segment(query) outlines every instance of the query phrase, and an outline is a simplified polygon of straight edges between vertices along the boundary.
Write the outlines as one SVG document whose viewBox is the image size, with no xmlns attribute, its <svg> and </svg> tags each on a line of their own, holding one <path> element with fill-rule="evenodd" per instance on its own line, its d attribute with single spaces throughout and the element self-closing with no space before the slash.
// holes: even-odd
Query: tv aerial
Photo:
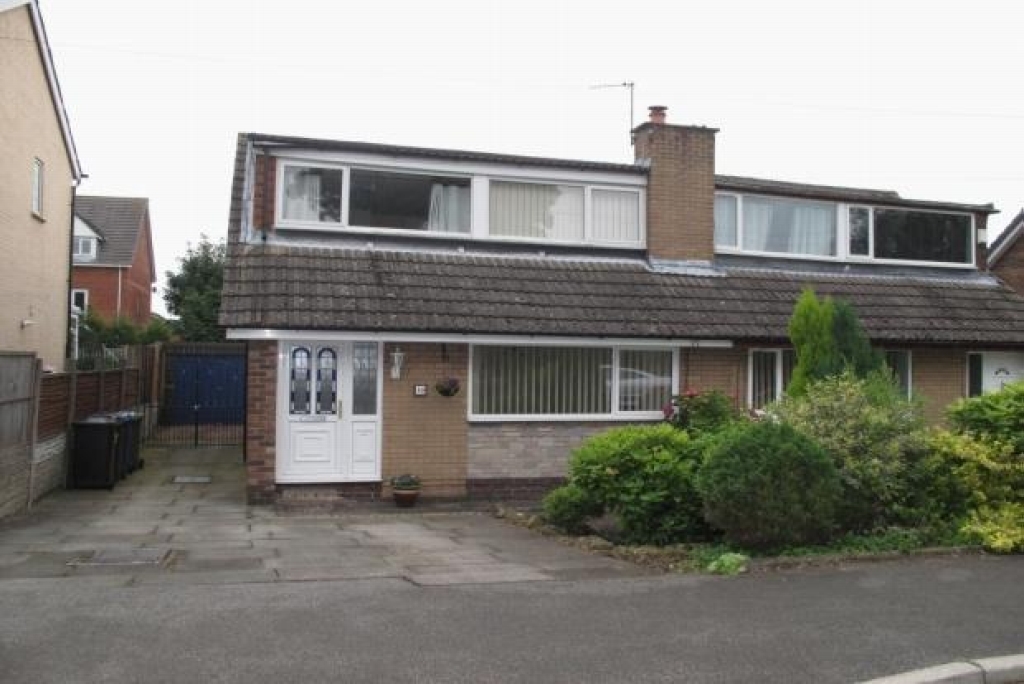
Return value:
<svg viewBox="0 0 1024 684">
<path fill-rule="evenodd" d="M 635 82 L 631 81 L 626 81 L 619 83 L 598 84 L 590 86 L 591 90 L 601 89 L 618 88 L 628 89 L 629 93 L 629 131 L 631 135 L 634 127 L 634 98 Z"/>
</svg>

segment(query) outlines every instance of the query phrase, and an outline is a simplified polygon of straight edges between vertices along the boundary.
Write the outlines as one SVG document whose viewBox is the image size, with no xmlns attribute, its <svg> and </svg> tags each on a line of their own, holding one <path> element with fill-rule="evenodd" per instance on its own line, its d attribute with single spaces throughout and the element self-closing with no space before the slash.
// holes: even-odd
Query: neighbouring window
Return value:
<svg viewBox="0 0 1024 684">
<path fill-rule="evenodd" d="M 876 208 L 874 212 L 874 258 L 883 259 L 954 263 L 971 263 L 972 221 L 969 215 Z"/>
<path fill-rule="evenodd" d="M 593 238 L 600 242 L 635 243 L 641 241 L 640 226 L 640 196 L 638 192 L 600 189 L 593 189 L 591 193 L 593 232 Z"/>
<path fill-rule="evenodd" d="M 870 209 L 863 207 L 852 207 L 849 211 L 849 251 L 851 255 L 860 256 L 866 256 L 870 255 Z"/>
<path fill-rule="evenodd" d="M 377 400 L 378 342 L 356 342 L 353 346 L 353 415 L 377 415 Z"/>
<path fill-rule="evenodd" d="M 750 375 L 749 386 L 749 407 L 756 410 L 763 409 L 766 405 L 781 398 L 789 384 L 796 361 L 795 352 L 790 349 L 771 349 L 767 350 L 751 350 L 749 360 L 749 371 Z"/>
<path fill-rule="evenodd" d="M 737 248 L 737 233 L 738 215 L 737 206 L 738 202 L 736 196 L 724 195 L 716 195 L 714 209 L 714 236 L 715 246 Z"/>
<path fill-rule="evenodd" d="M 88 305 L 88 297 L 89 293 L 87 289 L 74 289 L 72 291 L 71 300 L 72 306 L 76 308 L 84 313 L 87 309 Z"/>
<path fill-rule="evenodd" d="M 669 350 L 644 350 L 578 347 L 540 347 L 476 346 L 473 351 L 473 371 L 472 414 L 476 416 L 557 416 L 610 417 L 614 415 L 660 415 L 661 408 L 670 398 L 675 381 L 673 373 L 673 352 Z"/>
<path fill-rule="evenodd" d="M 836 256 L 836 207 L 832 204 L 794 200 L 749 196 L 743 199 L 743 225 L 742 246 L 744 250 L 750 251 L 819 256 Z"/>
<path fill-rule="evenodd" d="M 45 163 L 36 157 L 33 161 L 32 174 L 32 191 L 31 200 L 32 204 L 31 209 L 33 213 L 39 216 L 43 216 L 44 206 L 44 187 Z"/>
<path fill-rule="evenodd" d="M 340 223 L 342 211 L 341 204 L 343 172 L 339 169 L 285 165 L 283 172 L 283 186 L 281 215 L 284 220 L 317 223 Z"/>
<path fill-rule="evenodd" d="M 97 253 L 97 246 L 98 242 L 97 238 L 89 236 L 73 236 L 73 257 L 78 260 L 83 261 L 88 261 L 95 260 Z"/>
<path fill-rule="evenodd" d="M 337 413 L 337 356 L 335 350 L 328 348 L 322 348 L 317 353 L 316 390 L 316 401 L 317 405 L 316 414 L 321 415 L 332 415 Z"/>
<path fill-rule="evenodd" d="M 492 235 L 526 238 L 537 238 L 558 241 L 582 241 L 584 237 L 584 188 L 580 186 L 493 181 L 490 184 L 490 231 Z"/>
<path fill-rule="evenodd" d="M 353 169 L 351 173 L 349 200 L 349 225 L 362 227 L 387 228 L 444 232 L 466 233 L 470 231 L 471 203 L 470 182 L 468 178 L 458 178 Z"/>
<path fill-rule="evenodd" d="M 887 350 L 885 353 L 885 360 L 894 380 L 903 393 L 908 397 L 911 395 L 912 387 L 911 352 L 906 350 Z"/>
</svg>

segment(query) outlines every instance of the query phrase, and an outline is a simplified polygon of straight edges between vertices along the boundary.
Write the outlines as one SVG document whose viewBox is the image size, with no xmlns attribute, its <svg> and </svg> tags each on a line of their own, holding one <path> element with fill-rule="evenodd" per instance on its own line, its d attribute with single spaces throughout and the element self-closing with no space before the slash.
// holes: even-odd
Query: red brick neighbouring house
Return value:
<svg viewBox="0 0 1024 684">
<path fill-rule="evenodd" d="M 80 196 L 76 198 L 73 247 L 72 305 L 84 311 L 87 306 L 107 320 L 125 316 L 138 326 L 145 326 L 150 320 L 152 291 L 156 278 L 148 202 L 146 198 Z"/>
<path fill-rule="evenodd" d="M 804 288 L 849 300 L 905 390 L 921 397 L 933 422 L 953 399 L 996 385 L 998 371 L 1024 369 L 1024 300 L 986 271 L 985 228 L 992 205 L 904 199 L 897 192 L 794 183 L 715 174 L 715 129 L 665 123 L 664 108 L 652 108 L 652 118 L 634 131 L 636 160 L 621 164 L 251 134 L 239 135 L 221 316 L 230 338 L 248 341 L 247 471 L 250 501 L 271 502 L 292 497 L 377 496 L 392 476 L 408 472 L 421 476 L 426 497 L 522 496 L 539 493 L 564 477 L 569 451 L 587 436 L 617 423 L 659 420 L 669 395 L 687 389 L 719 389 L 754 410 L 782 395 L 794 360 L 786 329 L 794 303 Z M 458 379 L 458 393 L 444 392 L 448 378 Z"/>
</svg>

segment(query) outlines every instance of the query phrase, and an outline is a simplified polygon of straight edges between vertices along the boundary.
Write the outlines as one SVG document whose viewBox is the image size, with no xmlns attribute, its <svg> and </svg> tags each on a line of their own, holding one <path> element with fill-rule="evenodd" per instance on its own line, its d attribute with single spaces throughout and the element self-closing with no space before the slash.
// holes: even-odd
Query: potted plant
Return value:
<svg viewBox="0 0 1024 684">
<path fill-rule="evenodd" d="M 394 501 L 398 507 L 412 507 L 416 502 L 418 498 L 421 484 L 420 480 L 417 476 L 410 474 L 403 474 L 391 478 L 390 483 L 392 487 Z"/>
<path fill-rule="evenodd" d="M 453 397 L 459 393 L 461 386 L 459 379 L 455 377 L 448 377 L 438 381 L 435 385 L 435 390 L 439 395 L 447 397 Z"/>
</svg>

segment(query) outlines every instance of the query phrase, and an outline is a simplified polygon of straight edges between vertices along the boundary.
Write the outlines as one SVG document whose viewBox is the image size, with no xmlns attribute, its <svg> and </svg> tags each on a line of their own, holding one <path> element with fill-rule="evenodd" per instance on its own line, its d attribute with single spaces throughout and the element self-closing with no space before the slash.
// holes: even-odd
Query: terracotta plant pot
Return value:
<svg viewBox="0 0 1024 684">
<path fill-rule="evenodd" d="M 420 493 L 418 489 L 414 490 L 402 489 L 395 489 L 393 492 L 393 497 L 395 502 L 398 507 L 413 507 L 418 499 Z"/>
</svg>

